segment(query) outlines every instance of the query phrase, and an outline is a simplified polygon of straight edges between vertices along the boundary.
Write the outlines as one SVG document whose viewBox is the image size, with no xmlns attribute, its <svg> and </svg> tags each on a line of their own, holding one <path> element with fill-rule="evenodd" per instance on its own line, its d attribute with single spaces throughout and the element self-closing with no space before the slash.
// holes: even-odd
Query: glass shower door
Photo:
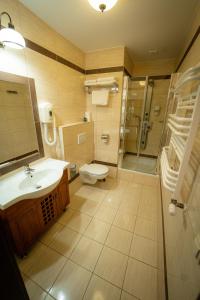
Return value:
<svg viewBox="0 0 200 300">
<path fill-rule="evenodd" d="M 157 170 L 157 159 L 160 148 L 160 142 L 161 138 L 166 106 L 166 102 L 169 84 L 169 79 L 160 79 L 146 76 L 146 77 L 134 78 L 130 80 L 128 87 L 128 92 L 125 116 L 125 129 L 123 159 L 121 164 L 122 168 L 152 174 L 156 174 Z"/>
<path fill-rule="evenodd" d="M 143 110 L 145 90 L 145 77 L 140 80 L 133 80 L 129 79 L 128 91 L 127 96 L 127 100 L 125 118 L 125 124 L 124 147 L 124 154 L 122 164 L 122 168 L 133 170 L 137 171 L 137 166 L 139 162 L 140 139 L 142 120 Z"/>
</svg>

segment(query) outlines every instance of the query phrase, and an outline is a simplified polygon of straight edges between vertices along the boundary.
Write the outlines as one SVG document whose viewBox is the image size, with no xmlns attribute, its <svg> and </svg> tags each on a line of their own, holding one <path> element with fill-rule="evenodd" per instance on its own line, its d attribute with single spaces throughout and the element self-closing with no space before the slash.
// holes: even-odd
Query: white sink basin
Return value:
<svg viewBox="0 0 200 300">
<path fill-rule="evenodd" d="M 59 179 L 60 179 L 60 175 L 62 176 L 58 170 L 47 169 L 47 170 L 38 171 L 34 171 L 31 175 L 27 175 L 27 177 L 22 180 L 18 185 L 19 189 L 25 192 L 29 193 L 33 191 L 35 194 L 35 190 L 39 190 L 40 188 L 40 192 L 44 187 L 49 187 L 53 185 L 51 184 L 56 184 Z"/>
<path fill-rule="evenodd" d="M 41 197 L 50 192 L 57 186 L 61 179 L 63 174 L 63 170 L 66 169 L 69 163 L 64 161 L 52 159 L 43 159 L 30 165 L 35 170 L 30 174 L 25 174 L 24 170 L 25 169 L 21 168 L 13 172 L 9 173 L 5 175 L 0 178 L 0 209 L 4 209 L 24 199 L 28 199 Z"/>
</svg>

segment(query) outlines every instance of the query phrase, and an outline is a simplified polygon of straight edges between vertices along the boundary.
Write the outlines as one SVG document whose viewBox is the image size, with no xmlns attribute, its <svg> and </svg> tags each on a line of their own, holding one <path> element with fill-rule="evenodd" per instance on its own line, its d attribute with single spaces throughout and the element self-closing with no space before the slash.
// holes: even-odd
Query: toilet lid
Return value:
<svg viewBox="0 0 200 300">
<path fill-rule="evenodd" d="M 100 175 L 104 174 L 108 172 L 108 167 L 100 164 L 87 164 L 83 166 L 80 169 L 83 171 L 85 171 L 91 174 L 96 175 Z"/>
</svg>

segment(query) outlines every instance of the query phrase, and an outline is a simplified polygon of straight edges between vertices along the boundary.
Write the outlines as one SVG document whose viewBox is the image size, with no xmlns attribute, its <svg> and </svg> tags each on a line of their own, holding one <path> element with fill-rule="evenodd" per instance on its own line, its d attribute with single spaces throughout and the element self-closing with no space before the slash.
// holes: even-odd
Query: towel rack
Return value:
<svg viewBox="0 0 200 300">
<path fill-rule="evenodd" d="M 90 94 L 91 94 L 93 89 L 106 88 L 112 93 L 117 93 L 119 91 L 119 87 L 116 79 L 115 78 L 107 80 L 106 78 L 103 79 L 99 78 L 98 79 L 88 80 L 86 80 L 84 84 L 86 91 Z"/>
<path fill-rule="evenodd" d="M 161 156 L 161 170 L 163 186 L 173 193 L 173 198 L 181 202 L 180 192 L 185 174 L 186 174 L 190 157 L 195 137 L 200 121 L 200 64 L 188 70 L 180 76 L 173 90 L 174 95 L 173 96 L 176 102 L 176 108 L 174 113 L 168 115 L 167 125 L 170 131 L 169 145 L 164 147 L 163 148 Z M 188 83 L 192 84 L 197 83 L 197 87 L 195 84 L 195 93 L 192 86 L 186 89 Z"/>
</svg>

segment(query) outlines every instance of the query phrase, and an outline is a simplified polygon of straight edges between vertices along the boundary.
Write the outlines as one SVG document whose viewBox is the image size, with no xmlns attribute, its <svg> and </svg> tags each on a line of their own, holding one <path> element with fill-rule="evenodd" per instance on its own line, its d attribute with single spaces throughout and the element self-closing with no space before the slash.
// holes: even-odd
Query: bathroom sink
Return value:
<svg viewBox="0 0 200 300">
<path fill-rule="evenodd" d="M 33 189 L 33 192 L 38 189 L 42 190 L 43 188 L 48 186 L 49 187 L 53 185 L 51 184 L 56 184 L 59 179 L 60 179 L 60 175 L 58 171 L 59 170 L 48 169 L 47 170 L 37 171 L 35 171 L 29 175 L 20 182 L 19 183 L 19 189 L 23 191 L 31 192 Z"/>
<path fill-rule="evenodd" d="M 37 198 L 45 195 L 53 190 L 59 183 L 62 177 L 64 171 L 69 164 L 68 162 L 47 158 L 49 159 L 43 159 L 30 165 L 35 170 L 30 174 L 25 174 L 23 167 L 13 172 L 7 174 L 1 177 L 0 182 L 0 209 L 4 209 L 24 199 L 28 199 Z"/>
</svg>

